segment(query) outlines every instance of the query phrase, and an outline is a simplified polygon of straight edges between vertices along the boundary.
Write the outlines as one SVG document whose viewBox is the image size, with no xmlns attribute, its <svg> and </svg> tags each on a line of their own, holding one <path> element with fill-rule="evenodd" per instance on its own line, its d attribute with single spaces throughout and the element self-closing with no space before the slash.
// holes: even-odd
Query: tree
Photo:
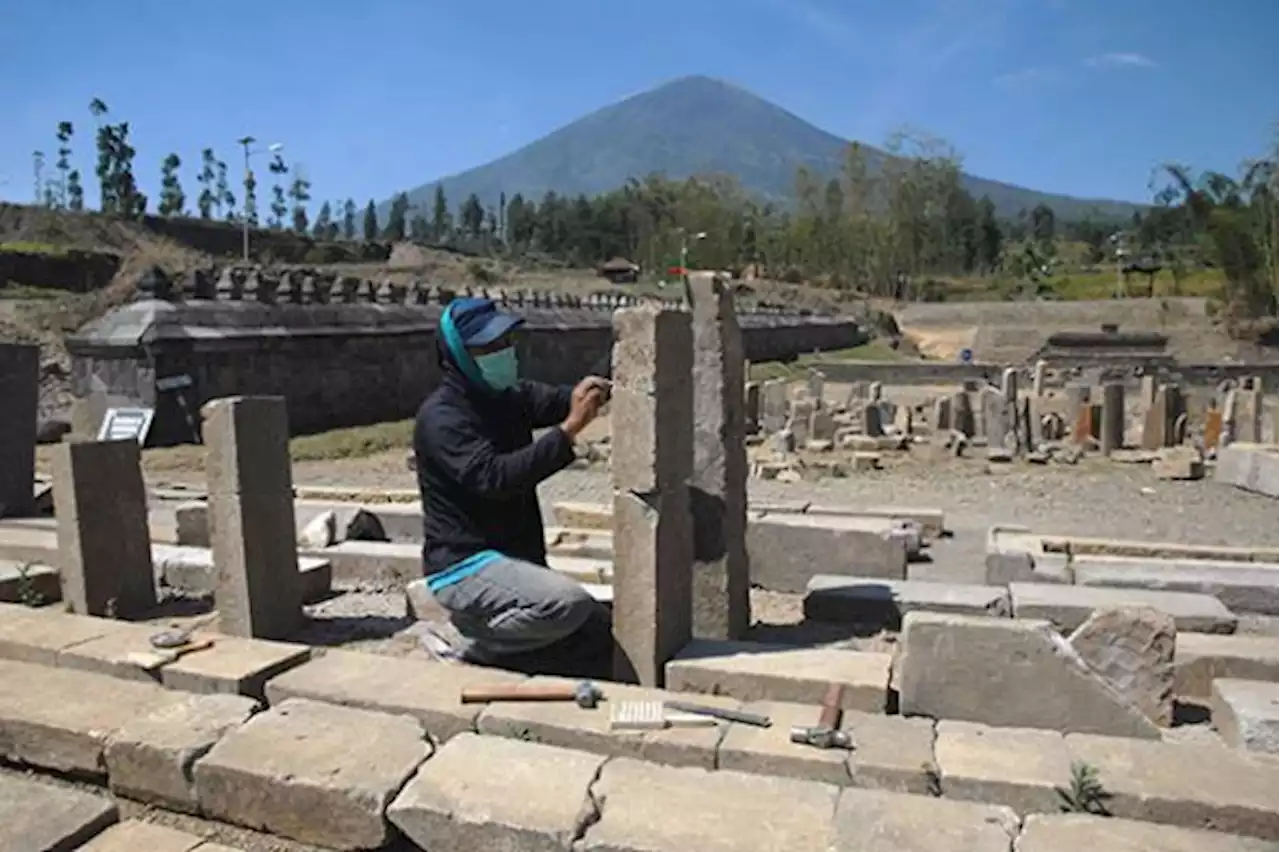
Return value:
<svg viewBox="0 0 1280 852">
<path fill-rule="evenodd" d="M 38 205 L 47 204 L 47 191 L 43 174 L 45 163 L 45 154 L 41 150 L 36 150 L 32 152 L 34 180 L 34 203 Z"/>
<path fill-rule="evenodd" d="M 117 191 L 116 182 L 113 177 L 116 171 L 115 160 L 117 145 L 115 137 L 115 127 L 104 120 L 108 113 L 108 108 L 101 99 L 95 98 L 89 103 L 89 111 L 97 122 L 95 141 L 97 157 L 96 161 L 95 174 L 99 181 L 100 193 L 100 210 L 108 214 L 117 212 Z"/>
<path fill-rule="evenodd" d="M 356 229 L 355 223 L 357 207 L 353 199 L 349 198 L 343 203 L 342 210 L 342 238 L 349 241 L 355 239 Z M 376 214 L 375 216 L 375 230 L 376 228 Z"/>
<path fill-rule="evenodd" d="M 67 180 L 67 205 L 69 210 L 77 212 L 84 210 L 84 192 L 79 171 L 74 169 L 68 173 Z"/>
<path fill-rule="evenodd" d="M 236 198 L 230 187 L 227 164 L 219 159 L 215 164 L 216 176 L 214 194 L 218 216 L 222 217 L 225 208 L 227 221 L 236 220 Z M 246 207 L 250 200 L 246 196 Z"/>
<path fill-rule="evenodd" d="M 220 200 L 216 185 L 217 177 L 217 163 L 214 151 L 210 148 L 204 148 L 201 153 L 201 169 L 196 180 L 201 188 L 197 201 L 197 208 L 201 219 L 208 220 L 212 218 L 214 207 L 219 205 Z"/>
<path fill-rule="evenodd" d="M 1032 237 L 1044 246 L 1052 243 L 1056 233 L 1056 224 L 1054 211 L 1047 204 L 1041 203 L 1030 211 L 1030 224 Z"/>
<path fill-rule="evenodd" d="M 990 273 L 999 267 L 1003 238 L 1000 226 L 995 213 L 995 205 L 988 196 L 984 195 L 978 202 L 978 237 L 977 264 L 984 271 Z"/>
<path fill-rule="evenodd" d="M 390 207 L 386 226 L 383 232 L 384 238 L 392 242 L 404 240 L 407 234 L 408 228 L 407 220 L 410 204 L 407 193 L 400 193 L 393 197 Z"/>
<path fill-rule="evenodd" d="M 434 189 L 431 221 L 431 238 L 434 243 L 444 240 L 451 228 L 449 209 L 446 197 L 442 187 L 438 183 Z"/>
<path fill-rule="evenodd" d="M 411 218 L 409 222 L 409 235 L 410 239 L 416 242 L 424 242 L 429 240 L 430 236 L 430 223 L 424 216 L 419 213 L 415 213 Z"/>
<path fill-rule="evenodd" d="M 251 168 L 246 170 L 243 184 L 244 188 L 243 219 L 251 226 L 256 227 L 259 223 L 256 192 L 257 184 L 256 178 Z"/>
<path fill-rule="evenodd" d="M 334 227 L 332 220 L 332 209 L 329 201 L 324 201 L 312 225 L 312 234 L 314 238 L 321 240 L 326 240 L 333 239 L 331 231 Z"/>
<path fill-rule="evenodd" d="M 182 190 L 177 170 L 181 167 L 181 161 L 177 153 L 171 153 L 163 160 L 162 167 L 161 192 L 157 211 L 160 216 L 165 217 L 177 216 L 182 214 L 185 206 L 185 196 Z"/>
<path fill-rule="evenodd" d="M 372 242 L 376 240 L 378 235 L 378 220 L 374 201 L 370 199 L 365 209 L 363 224 L 363 237 L 365 242 Z"/>
<path fill-rule="evenodd" d="M 269 165 L 269 171 L 274 177 L 272 187 L 272 201 L 270 207 L 271 217 L 268 221 L 269 228 L 282 228 L 284 219 L 289 210 L 286 200 L 286 193 L 281 181 L 289 172 L 289 168 L 280 154 L 275 153 Z"/>
<path fill-rule="evenodd" d="M 63 121 L 58 124 L 56 136 L 59 144 L 57 152 L 56 168 L 60 175 L 58 194 L 58 206 L 65 208 L 69 206 L 70 175 L 71 171 L 70 159 L 72 152 L 69 144 L 74 132 L 72 121 Z"/>
<path fill-rule="evenodd" d="M 145 212 L 148 198 L 138 189 L 133 172 L 133 162 L 137 152 L 129 143 L 130 124 L 126 121 L 116 124 L 112 136 L 113 149 L 112 166 L 109 172 L 109 179 L 112 183 L 116 204 L 116 213 L 131 218 L 141 217 Z"/>
<path fill-rule="evenodd" d="M 484 221 L 484 209 L 477 194 L 472 193 L 465 200 L 459 212 L 459 222 L 462 229 L 465 233 L 473 237 L 479 237 Z"/>
<path fill-rule="evenodd" d="M 311 199 L 311 184 L 299 168 L 295 168 L 294 178 L 290 185 L 288 194 L 292 207 L 292 220 L 293 230 L 300 235 L 304 235 L 307 231 L 308 220 L 307 205 Z"/>
</svg>

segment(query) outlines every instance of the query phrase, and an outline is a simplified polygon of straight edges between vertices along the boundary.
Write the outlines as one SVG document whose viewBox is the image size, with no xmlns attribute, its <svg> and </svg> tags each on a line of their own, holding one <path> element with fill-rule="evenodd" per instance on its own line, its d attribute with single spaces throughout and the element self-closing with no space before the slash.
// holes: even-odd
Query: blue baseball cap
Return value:
<svg viewBox="0 0 1280 852">
<path fill-rule="evenodd" d="M 462 298 L 454 300 L 448 307 L 453 325 L 465 347 L 478 347 L 488 345 L 509 332 L 524 325 L 525 320 L 519 316 L 500 310 L 492 300 L 485 298 Z"/>
</svg>

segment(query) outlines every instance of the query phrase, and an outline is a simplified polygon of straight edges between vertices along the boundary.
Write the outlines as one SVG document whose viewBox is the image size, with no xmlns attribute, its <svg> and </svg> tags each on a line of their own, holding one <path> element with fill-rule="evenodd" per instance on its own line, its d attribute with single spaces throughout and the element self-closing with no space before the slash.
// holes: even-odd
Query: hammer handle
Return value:
<svg viewBox="0 0 1280 852">
<path fill-rule="evenodd" d="M 834 683 L 829 686 L 823 701 L 821 713 L 819 718 L 818 727 L 822 729 L 831 730 L 838 728 L 841 720 L 842 706 L 843 685 Z"/>
<path fill-rule="evenodd" d="M 461 693 L 461 702 L 465 704 L 509 701 L 532 702 L 575 701 L 576 688 L 572 686 L 552 685 L 524 686 L 514 685 L 466 686 Z"/>
</svg>

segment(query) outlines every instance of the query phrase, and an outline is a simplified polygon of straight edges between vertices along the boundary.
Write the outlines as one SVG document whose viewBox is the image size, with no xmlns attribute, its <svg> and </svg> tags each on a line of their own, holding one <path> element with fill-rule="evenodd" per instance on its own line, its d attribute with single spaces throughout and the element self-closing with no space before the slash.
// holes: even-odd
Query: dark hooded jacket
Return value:
<svg viewBox="0 0 1280 852">
<path fill-rule="evenodd" d="M 572 439 L 559 428 L 551 428 L 535 441 L 532 430 L 557 426 L 569 415 L 572 389 L 522 380 L 511 390 L 499 392 L 472 384 L 455 363 L 442 342 L 437 347 L 443 378 L 418 411 L 413 438 L 419 486 L 423 501 L 425 574 L 432 575 L 482 550 L 493 549 L 509 557 L 546 565 L 545 535 L 536 493 L 537 484 L 571 464 L 575 458 Z"/>
</svg>

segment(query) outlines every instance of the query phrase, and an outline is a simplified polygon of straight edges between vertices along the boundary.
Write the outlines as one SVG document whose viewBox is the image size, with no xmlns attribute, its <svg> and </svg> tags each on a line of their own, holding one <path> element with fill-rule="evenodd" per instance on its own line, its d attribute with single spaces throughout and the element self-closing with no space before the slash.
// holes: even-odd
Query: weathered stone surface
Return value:
<svg viewBox="0 0 1280 852">
<path fill-rule="evenodd" d="M 1273 754 L 1277 754 L 1280 731 L 1280 695 L 1275 684 L 1255 681 L 1230 679 L 1216 679 L 1212 685 L 1211 710 L 1214 726 L 1229 745 L 1249 751 Z"/>
<path fill-rule="evenodd" d="M 1018 831 L 1019 821 L 1014 811 L 1009 808 L 929 797 L 868 790 L 843 790 L 836 809 L 833 836 L 827 849 L 831 852 L 1008 852 Z"/>
<path fill-rule="evenodd" d="M 1110 382 L 1103 386 L 1101 409 L 1100 438 L 1100 450 L 1105 455 L 1123 447 L 1126 421 L 1125 412 L 1125 386 L 1119 382 Z"/>
<path fill-rule="evenodd" d="M 97 777 L 105 773 L 103 751 L 108 737 L 130 721 L 181 702 L 185 697 L 150 684 L 137 683 L 100 675 L 4 661 L 0 663 L 0 683 L 22 687 L 0 689 L 0 756 L 10 761 L 62 772 Z"/>
<path fill-rule="evenodd" d="M 104 752 L 111 791 L 129 798 L 185 812 L 197 812 L 198 804 L 192 777 L 192 767 L 225 733 L 248 720 L 258 705 L 251 699 L 233 694 L 192 696 L 181 702 L 127 722 L 109 738 Z"/>
<path fill-rule="evenodd" d="M 135 439 L 117 441 L 64 443 L 55 447 L 53 460 L 59 565 L 63 598 L 74 613 L 85 615 L 125 616 L 142 614 L 156 605 L 156 592 L 150 548 L 146 493 L 140 466 L 140 447 Z"/>
<path fill-rule="evenodd" d="M 78 848 L 77 852 L 207 852 L 211 849 L 202 838 L 176 829 L 135 819 L 131 819 L 116 824 L 96 836 L 87 844 Z"/>
<path fill-rule="evenodd" d="M 668 685 L 671 690 L 729 696 L 744 701 L 763 700 L 820 704 L 830 684 L 839 683 L 844 686 L 843 703 L 844 708 L 882 713 L 886 705 L 891 658 L 889 654 L 853 651 L 831 648 L 804 648 L 748 642 L 722 642 L 696 639 L 666 666 Z"/>
<path fill-rule="evenodd" d="M 1175 654 L 1175 687 L 1178 695 L 1206 698 L 1211 695 L 1211 682 L 1216 678 L 1226 678 L 1265 681 L 1274 684 L 1280 677 L 1280 647 L 1274 637 L 1239 635 L 1183 634 L 1178 636 Z"/>
<path fill-rule="evenodd" d="M 809 518 L 803 515 L 795 518 L 775 517 L 751 521 L 746 529 L 752 584 L 769 590 L 803 594 L 808 580 L 819 574 L 843 575 L 905 581 L 907 574 L 907 553 L 903 541 L 889 539 L 874 531 L 839 526 L 835 519 L 828 525 L 823 525 L 823 518 Z"/>
<path fill-rule="evenodd" d="M 1178 632 L 1234 633 L 1239 620 L 1219 600 L 1209 595 L 1180 592 L 1150 591 L 1139 589 L 1054 585 L 1041 583 L 1013 583 L 1009 586 L 1015 617 L 1050 621 L 1061 631 L 1068 632 L 1080 627 L 1097 609 L 1124 607 L 1149 607 L 1172 616 Z"/>
<path fill-rule="evenodd" d="M 6 401 L 0 408 L 0 517 L 24 515 L 31 511 L 33 502 L 32 482 L 34 478 L 39 396 L 39 346 L 4 342 L 0 346 L 0 398 Z"/>
<path fill-rule="evenodd" d="M 1089 666 L 1129 702 L 1156 724 L 1165 727 L 1172 725 L 1174 706 L 1174 652 L 1177 633 L 1172 616 L 1150 608 L 1126 607 L 1098 610 L 1068 637 L 1070 644 Z"/>
<path fill-rule="evenodd" d="M 1274 852 L 1276 846 L 1261 840 L 1218 832 L 1183 828 L 1125 819 L 1099 817 L 1085 814 L 1069 814 L 1047 815 L 1035 814 L 1027 817 L 1017 844 L 1017 852 L 1080 852 L 1085 849 L 1109 852 Z"/>
<path fill-rule="evenodd" d="M 916 612 L 905 616 L 897 666 L 901 713 L 1008 727 L 1037 728 L 1151 738 L 1160 737 L 1159 729 L 1090 669 L 1069 644 L 1046 621 L 1000 619 Z"/>
<path fill-rule="evenodd" d="M 890 629 L 899 629 L 903 615 L 917 610 L 1009 617 L 1011 609 L 1007 587 L 904 580 L 886 580 L 828 575 L 818 575 L 809 580 L 804 601 L 805 618 L 829 621 L 842 621 L 880 625 Z"/>
<path fill-rule="evenodd" d="M 263 640 L 210 635 L 215 642 L 211 648 L 183 656 L 159 669 L 162 683 L 167 687 L 192 692 L 238 694 L 260 699 L 264 698 L 264 686 L 273 677 L 308 661 L 312 652 L 308 646 Z M 203 636 L 198 634 L 194 639 L 199 640 Z"/>
<path fill-rule="evenodd" d="M 387 805 L 431 750 L 417 721 L 411 718 L 324 704 L 303 699 L 289 699 L 226 735 L 194 767 L 195 784 L 201 810 L 215 818 L 304 842 L 342 850 L 376 848 L 391 837 L 383 815 Z"/>
<path fill-rule="evenodd" d="M 1215 464 L 1214 481 L 1231 485 L 1248 491 L 1273 497 L 1280 496 L 1280 465 L 1274 448 L 1249 443 L 1237 442 L 1219 450 Z"/>
<path fill-rule="evenodd" d="M 1205 594 L 1217 597 L 1231 612 L 1280 615 L 1280 566 L 1262 563 L 1203 559 L 1146 559 L 1087 556 L 1073 559 L 1071 568 L 1077 585 L 1102 586 Z"/>
<path fill-rule="evenodd" d="M 61 599 L 59 572 L 51 566 L 4 560 L 0 560 L 0 603 L 20 603 L 38 606 L 56 602 Z"/>
<path fill-rule="evenodd" d="M 0 776 L 0 848 L 10 852 L 62 852 L 74 849 L 118 820 L 118 811 L 115 805 L 105 798 L 88 793 L 55 786 L 36 780 L 6 774 Z M 144 852 L 136 847 L 130 852 Z"/>
<path fill-rule="evenodd" d="M 675 728 L 643 732 L 610 730 L 608 709 L 583 709 L 570 702 L 496 702 L 487 705 L 476 721 L 478 733 L 524 740 L 611 756 L 626 757 L 676 766 L 715 768 L 715 753 L 725 726 Z M 604 688 L 606 702 L 639 701 L 660 701 L 688 697 L 648 688 L 619 684 L 607 684 Z M 733 709 L 742 706 L 737 700 L 712 696 L 699 696 L 698 703 Z M 539 676 L 530 681 L 530 685 L 574 683 L 563 679 Z"/>
<path fill-rule="evenodd" d="M 580 847 L 586 852 L 735 852 L 829 852 L 828 841 L 838 790 L 834 786 L 796 780 L 728 772 L 710 773 L 700 769 L 664 767 L 625 758 L 606 763 L 592 792 L 601 803 L 601 819 L 589 827 Z"/>
<path fill-rule="evenodd" d="M 1021 815 L 1034 812 L 1057 813 L 1061 804 L 1057 789 L 1067 784 L 1070 778 L 1070 760 L 1063 736 L 1055 731 L 991 727 L 970 723 L 943 720 L 938 723 L 935 750 L 943 796 L 1008 806 Z"/>
<path fill-rule="evenodd" d="M 856 745 L 855 750 L 823 749 L 792 743 L 788 735 L 792 727 L 816 726 L 820 709 L 812 705 L 774 702 L 755 702 L 744 706 L 747 711 L 767 715 L 774 722 L 770 728 L 729 725 L 719 748 L 718 769 L 795 778 L 847 786 L 924 794 L 929 792 L 933 771 L 933 724 L 930 720 L 914 719 L 848 710 L 842 714 L 841 729 L 850 732 Z"/>
<path fill-rule="evenodd" d="M 214 564 L 212 551 L 206 546 L 152 544 L 153 563 L 162 585 L 191 596 L 213 596 L 217 585 L 217 571 Z M 311 602 L 321 599 L 330 592 L 334 573 L 330 560 L 313 556 L 302 556 L 297 560 L 304 601 Z M 417 556 L 420 564 L 421 556 L 419 545 Z"/>
<path fill-rule="evenodd" d="M 32 609 L 18 604 L 0 603 L 0 658 L 14 661 L 53 666 L 60 651 L 101 636 L 123 627 L 127 628 L 132 626 L 109 620 L 68 614 L 53 608 Z"/>
<path fill-rule="evenodd" d="M 1065 738 L 1073 761 L 1082 761 L 1097 769 L 1102 786 L 1110 796 L 1105 804 L 1114 816 L 1193 828 L 1206 828 L 1276 841 L 1278 788 L 1276 767 L 1218 746 L 1175 744 L 1071 733 Z"/>
<path fill-rule="evenodd" d="M 475 850 L 519 850 L 523 852 L 557 852 L 567 850 L 595 812 L 588 792 L 606 758 L 598 755 L 513 740 L 463 733 L 438 750 L 418 771 L 387 809 L 387 818 L 417 846 L 437 852 L 471 852 Z"/>
<path fill-rule="evenodd" d="M 527 680 L 527 676 L 500 670 L 392 657 L 370 658 L 370 654 L 341 650 L 328 650 L 325 654 L 270 680 L 266 686 L 266 696 L 273 706 L 289 698 L 304 698 L 391 714 L 410 715 L 417 719 L 437 744 L 462 732 L 475 730 L 475 720 L 485 705 L 462 705 L 459 700 L 461 689 L 473 685 L 517 683 Z"/>
</svg>

